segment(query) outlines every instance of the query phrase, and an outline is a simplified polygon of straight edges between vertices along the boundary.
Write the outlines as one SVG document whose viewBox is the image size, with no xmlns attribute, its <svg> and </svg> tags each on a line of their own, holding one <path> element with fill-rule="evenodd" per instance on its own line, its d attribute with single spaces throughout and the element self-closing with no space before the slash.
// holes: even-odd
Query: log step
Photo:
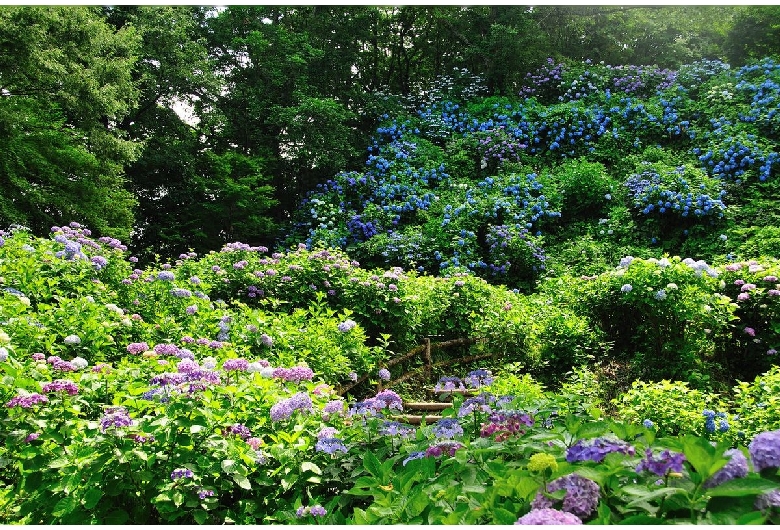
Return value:
<svg viewBox="0 0 780 530">
<path fill-rule="evenodd" d="M 432 411 L 442 411 L 451 406 L 451 403 L 445 402 L 411 402 L 409 403 L 404 403 L 403 406 L 405 410 Z"/>
</svg>

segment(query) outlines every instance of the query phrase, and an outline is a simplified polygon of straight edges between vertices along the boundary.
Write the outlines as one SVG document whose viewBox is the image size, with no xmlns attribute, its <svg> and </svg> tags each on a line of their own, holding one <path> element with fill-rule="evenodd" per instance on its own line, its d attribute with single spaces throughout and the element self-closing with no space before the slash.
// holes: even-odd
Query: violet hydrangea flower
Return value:
<svg viewBox="0 0 780 530">
<path fill-rule="evenodd" d="M 657 458 L 653 457 L 653 449 L 647 448 L 645 453 L 645 457 L 636 468 L 636 472 L 639 473 L 645 470 L 649 471 L 661 477 L 665 477 L 669 471 L 678 472 L 682 472 L 685 458 L 684 454 L 680 453 L 673 453 L 668 450 L 664 450 Z"/>
<path fill-rule="evenodd" d="M 594 481 L 573 473 L 554 480 L 547 485 L 547 492 L 551 493 L 563 489 L 567 490 L 562 502 L 562 510 L 582 518 L 587 517 L 594 512 L 599 503 L 600 495 L 599 486 Z M 531 507 L 535 509 L 553 508 L 557 501 L 539 492 L 532 502 Z"/>
<path fill-rule="evenodd" d="M 378 376 L 380 379 L 385 381 L 390 380 L 391 376 L 390 372 L 387 368 L 383 368 L 378 371 Z"/>
<path fill-rule="evenodd" d="M 386 389 L 379 392 L 374 399 L 377 405 L 381 408 L 393 409 L 398 410 L 403 410 L 402 400 L 398 394 L 391 390 Z"/>
<path fill-rule="evenodd" d="M 312 380 L 314 375 L 312 370 L 308 367 L 304 366 L 296 366 L 289 368 L 276 368 L 273 372 L 273 377 L 279 379 L 291 382 L 300 382 L 306 380 Z"/>
<path fill-rule="evenodd" d="M 247 371 L 249 366 L 249 362 L 245 359 L 241 358 L 236 358 L 232 359 L 229 359 L 224 362 L 222 368 L 226 371 Z"/>
<path fill-rule="evenodd" d="M 629 455 L 633 455 L 635 452 L 634 448 L 626 442 L 615 437 L 602 437 L 588 441 L 584 440 L 580 440 L 567 449 L 566 456 L 567 462 L 571 463 L 579 461 L 585 461 L 602 462 L 607 454 L 616 452 Z"/>
<path fill-rule="evenodd" d="M 6 407 L 11 408 L 15 407 L 26 408 L 30 408 L 34 405 L 44 403 L 48 403 L 48 398 L 44 395 L 35 393 L 24 395 L 17 395 L 6 403 Z"/>
<path fill-rule="evenodd" d="M 356 322 L 350 319 L 347 319 L 347 320 L 343 322 L 338 325 L 338 330 L 343 333 L 345 333 L 349 331 L 355 327 L 357 325 Z"/>
<path fill-rule="evenodd" d="M 433 389 L 438 392 L 444 391 L 461 390 L 465 390 L 463 383 L 460 378 L 456 377 L 441 377 Z"/>
<path fill-rule="evenodd" d="M 489 370 L 480 369 L 469 372 L 464 380 L 465 384 L 469 387 L 478 389 L 482 386 L 488 386 L 493 383 L 494 379 L 491 372 Z"/>
<path fill-rule="evenodd" d="M 760 472 L 765 469 L 780 467 L 780 430 L 762 432 L 755 436 L 748 447 L 754 470 Z"/>
<path fill-rule="evenodd" d="M 178 468 L 171 473 L 171 481 L 175 481 L 182 478 L 191 478 L 195 475 L 190 469 L 184 468 Z"/>
<path fill-rule="evenodd" d="M 323 438 L 319 439 L 315 447 L 316 451 L 324 452 L 328 454 L 333 455 L 338 452 L 343 452 L 347 454 L 348 450 L 341 439 L 337 438 Z"/>
<path fill-rule="evenodd" d="M 582 520 L 574 514 L 550 508 L 543 508 L 541 509 L 534 509 L 517 520 L 514 524 L 517 525 L 583 525 Z"/>
<path fill-rule="evenodd" d="M 714 474 L 705 481 L 703 485 L 706 488 L 712 488 L 724 483 L 732 479 L 745 477 L 748 472 L 748 463 L 747 459 L 739 449 L 730 449 L 724 452 L 724 457 L 730 457 L 730 460 Z"/>
<path fill-rule="evenodd" d="M 73 395 L 77 394 L 79 390 L 78 386 L 75 382 L 67 380 L 57 380 L 52 382 L 43 384 L 42 387 L 42 392 L 45 393 L 60 392 L 64 392 L 69 395 Z"/>
<path fill-rule="evenodd" d="M 457 419 L 449 418 L 445 418 L 437 421 L 432 427 L 431 432 L 438 438 L 446 438 L 450 439 L 463 434 L 463 429 L 460 425 Z"/>
<path fill-rule="evenodd" d="M 129 416 L 127 410 L 123 407 L 110 407 L 105 410 L 104 416 L 100 419 L 101 432 L 105 433 L 110 428 L 119 428 L 131 426 L 135 423 L 133 421 Z"/>
</svg>

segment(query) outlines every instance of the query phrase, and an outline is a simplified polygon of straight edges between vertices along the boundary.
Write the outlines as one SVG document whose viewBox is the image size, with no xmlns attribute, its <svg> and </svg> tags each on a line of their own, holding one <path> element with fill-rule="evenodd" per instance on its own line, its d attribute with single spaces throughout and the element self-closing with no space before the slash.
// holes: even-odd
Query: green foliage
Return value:
<svg viewBox="0 0 780 530">
<path fill-rule="evenodd" d="M 711 436 L 715 439 L 722 439 L 724 435 L 720 432 L 708 433 L 705 428 L 705 418 L 702 411 L 711 410 L 717 413 L 728 412 L 729 404 L 717 395 L 690 388 L 686 382 L 664 380 L 656 383 L 637 381 L 633 383 L 630 390 L 615 401 L 619 418 L 626 422 L 638 424 L 649 419 L 660 436 L 675 436 L 685 434 L 695 434 L 699 436 Z"/>
</svg>

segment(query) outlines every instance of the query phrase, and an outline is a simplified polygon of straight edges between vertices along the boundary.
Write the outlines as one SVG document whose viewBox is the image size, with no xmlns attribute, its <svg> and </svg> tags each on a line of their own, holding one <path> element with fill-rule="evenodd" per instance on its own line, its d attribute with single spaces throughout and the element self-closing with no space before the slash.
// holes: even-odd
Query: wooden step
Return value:
<svg viewBox="0 0 780 530">
<path fill-rule="evenodd" d="M 442 411 L 451 406 L 451 403 L 445 402 L 410 402 L 403 404 L 404 410 L 427 411 Z"/>
</svg>

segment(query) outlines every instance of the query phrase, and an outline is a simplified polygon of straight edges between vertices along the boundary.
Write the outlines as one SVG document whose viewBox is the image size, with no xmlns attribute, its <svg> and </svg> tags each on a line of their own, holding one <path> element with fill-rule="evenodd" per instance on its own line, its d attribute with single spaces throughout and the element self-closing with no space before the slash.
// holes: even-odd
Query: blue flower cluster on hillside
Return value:
<svg viewBox="0 0 780 530">
<path fill-rule="evenodd" d="M 582 64 L 566 65 L 550 60 L 532 75 L 517 97 L 463 97 L 435 92 L 408 114 L 383 115 L 369 146 L 364 170 L 339 173 L 309 194 L 295 215 L 293 231 L 284 244 L 328 245 L 348 250 L 369 265 L 406 267 L 436 274 L 470 271 L 493 281 L 507 281 L 522 268 L 531 275 L 545 269 L 541 239 L 548 229 L 571 222 L 561 212 L 560 197 L 556 198 L 555 168 L 576 158 L 603 164 L 610 177 L 625 185 L 626 194 L 615 197 L 637 213 L 637 222 L 656 217 L 685 219 L 687 223 L 724 217 L 728 186 L 768 181 L 777 174 L 780 88 L 780 64 L 767 59 L 736 70 L 719 61 L 704 61 L 672 71 L 647 67 Z M 639 164 L 646 149 L 667 150 L 678 163 L 665 169 L 648 169 Z M 520 263 L 512 263 L 497 238 L 516 240 L 532 252 Z M 634 169 L 623 165 L 636 158 Z M 540 179 L 545 168 L 552 178 Z M 578 190 L 566 189 L 566 193 L 576 197 Z"/>
</svg>

